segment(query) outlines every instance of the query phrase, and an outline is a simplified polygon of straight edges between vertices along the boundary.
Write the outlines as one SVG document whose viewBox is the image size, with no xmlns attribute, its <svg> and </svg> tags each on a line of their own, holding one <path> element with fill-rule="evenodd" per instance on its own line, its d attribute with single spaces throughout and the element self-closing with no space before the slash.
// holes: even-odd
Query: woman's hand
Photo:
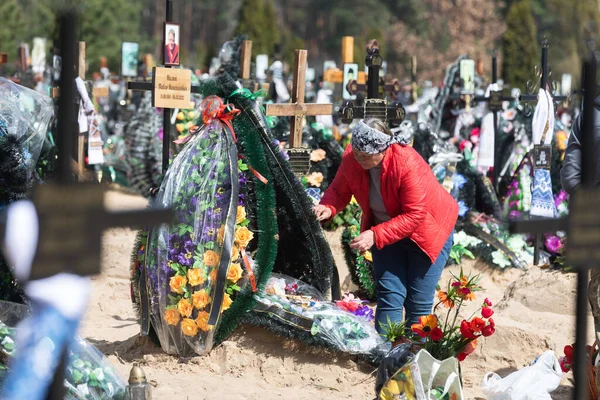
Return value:
<svg viewBox="0 0 600 400">
<path fill-rule="evenodd" d="M 371 249 L 375 243 L 375 233 L 371 230 L 367 230 L 354 239 L 350 243 L 350 247 L 361 252 L 367 251 Z"/>
<path fill-rule="evenodd" d="M 320 204 L 319 204 L 314 207 L 313 206 L 313 211 L 318 221 L 324 221 L 330 219 L 332 215 L 332 212 L 330 208 Z"/>
</svg>

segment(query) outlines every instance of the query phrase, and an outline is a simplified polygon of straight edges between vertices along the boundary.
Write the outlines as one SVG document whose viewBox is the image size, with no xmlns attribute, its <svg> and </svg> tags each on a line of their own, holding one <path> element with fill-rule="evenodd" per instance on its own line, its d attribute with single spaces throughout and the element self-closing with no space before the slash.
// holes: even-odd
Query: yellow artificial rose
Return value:
<svg viewBox="0 0 600 400">
<path fill-rule="evenodd" d="M 242 277 L 243 271 L 239 263 L 232 263 L 227 273 L 227 279 L 233 283 L 235 283 Z"/>
<path fill-rule="evenodd" d="M 217 268 L 214 268 L 209 275 L 209 280 L 210 278 L 211 282 L 215 282 L 216 281 L 217 273 Z"/>
<path fill-rule="evenodd" d="M 212 329 L 214 327 L 208 324 L 208 322 L 209 314 L 206 312 L 200 312 L 196 320 L 196 324 L 200 330 L 206 332 Z"/>
<path fill-rule="evenodd" d="M 193 126 L 193 122 L 191 121 L 190 121 L 186 123 L 185 127 L 188 129 L 192 127 Z"/>
<path fill-rule="evenodd" d="M 215 267 L 218 265 L 219 261 L 219 256 L 216 252 L 211 250 L 208 250 L 204 253 L 203 258 L 204 264 L 208 267 Z"/>
<path fill-rule="evenodd" d="M 372 262 L 373 262 L 372 255 L 371 251 L 367 251 L 364 253 L 364 257 L 367 261 Z"/>
<path fill-rule="evenodd" d="M 199 310 L 203 309 L 210 303 L 211 299 L 205 290 L 200 290 L 202 291 L 195 292 L 192 296 L 192 300 L 194 307 L 195 307 Z"/>
<path fill-rule="evenodd" d="M 229 294 L 225 294 L 223 300 L 221 312 L 228 310 L 232 303 L 232 301 Z"/>
<path fill-rule="evenodd" d="M 326 158 L 326 154 L 325 150 L 321 149 L 316 149 L 311 152 L 310 159 L 311 162 L 319 162 Z"/>
<path fill-rule="evenodd" d="M 188 281 L 191 286 L 198 286 L 204 283 L 205 279 L 202 273 L 202 270 L 198 268 L 188 269 L 187 275 Z"/>
<path fill-rule="evenodd" d="M 184 335 L 189 336 L 196 336 L 198 332 L 198 328 L 194 320 L 189 318 L 186 318 L 182 320 L 181 324 L 181 328 Z"/>
<path fill-rule="evenodd" d="M 177 120 L 181 121 L 182 120 L 186 117 L 185 116 L 183 112 L 179 112 L 177 115 Z"/>
<path fill-rule="evenodd" d="M 242 206 L 238 206 L 237 211 L 236 225 L 241 223 L 245 220 L 247 215 L 246 212 L 245 208 Z"/>
<path fill-rule="evenodd" d="M 170 325 L 174 325 L 174 326 L 178 324 L 180 320 L 180 315 L 177 309 L 176 308 L 172 308 L 165 311 L 165 318 L 166 322 Z"/>
<path fill-rule="evenodd" d="M 182 123 L 178 123 L 177 125 L 176 123 L 176 130 L 180 133 L 182 133 L 184 131 L 185 127 L 186 126 Z"/>
<path fill-rule="evenodd" d="M 231 261 L 235 262 L 235 261 L 239 260 L 240 256 L 240 250 L 238 246 L 236 245 L 235 244 L 232 248 Z"/>
<path fill-rule="evenodd" d="M 194 101 L 190 101 L 189 106 L 188 108 L 191 109 L 195 109 L 196 107 L 195 103 Z"/>
<path fill-rule="evenodd" d="M 218 229 L 217 236 L 218 244 L 222 246 L 224 242 L 225 226 L 223 225 Z"/>
<path fill-rule="evenodd" d="M 196 115 L 194 111 L 190 111 L 189 113 L 188 111 L 188 118 L 193 119 L 197 116 Z"/>
<path fill-rule="evenodd" d="M 241 248 L 245 248 L 253 238 L 254 236 L 252 232 L 246 227 L 240 227 L 235 231 L 234 240 L 235 238 L 235 243 L 241 247 Z"/>
<path fill-rule="evenodd" d="M 180 294 L 184 293 L 183 292 L 183 287 L 187 284 L 187 280 L 185 277 L 178 275 L 174 276 L 170 279 L 170 287 L 171 291 Z"/>
<path fill-rule="evenodd" d="M 189 299 L 182 299 L 177 303 L 177 308 L 182 317 L 190 317 L 191 314 L 193 310 L 192 304 L 191 304 Z"/>
</svg>

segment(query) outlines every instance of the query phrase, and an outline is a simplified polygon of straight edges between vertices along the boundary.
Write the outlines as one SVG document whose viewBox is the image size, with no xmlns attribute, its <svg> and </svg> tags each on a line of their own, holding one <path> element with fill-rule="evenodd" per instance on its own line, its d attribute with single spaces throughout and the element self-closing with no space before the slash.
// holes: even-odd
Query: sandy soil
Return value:
<svg viewBox="0 0 600 400">
<path fill-rule="evenodd" d="M 260 328 L 247 326 L 239 328 L 233 336 L 206 356 L 182 359 L 164 354 L 160 349 L 138 335 L 138 327 L 130 299 L 129 259 L 136 232 L 127 229 L 114 229 L 105 233 L 103 245 L 103 274 L 93 280 L 93 292 L 81 334 L 104 352 L 126 378 L 134 362 L 140 364 L 154 387 L 153 399 L 278 399 L 282 398 L 305 399 L 370 399 L 375 398 L 373 369 L 349 356 L 341 356 L 306 347 L 299 343 L 278 337 Z M 466 399 L 482 397 L 480 385 L 485 372 L 494 371 L 503 376 L 530 363 L 546 349 L 554 350 L 560 358 L 564 346 L 574 341 L 574 327 L 575 275 L 532 268 L 527 271 L 515 270 L 497 271 L 479 262 L 464 262 L 463 269 L 483 275 L 482 285 L 487 289 L 480 297 L 489 297 L 495 304 L 496 334 L 481 343 L 479 349 L 462 364 Z M 146 203 L 144 199 L 116 192 L 108 192 L 106 201 L 107 207 L 115 209 L 142 208 Z M 337 232 L 328 234 L 345 290 L 351 289 Z M 569 399 L 572 374 L 568 374 L 552 397 L 556 399 Z M 459 266 L 444 271 L 443 284 L 451 272 L 458 273 Z M 590 342 L 592 342 L 592 322 L 590 317 Z"/>
</svg>

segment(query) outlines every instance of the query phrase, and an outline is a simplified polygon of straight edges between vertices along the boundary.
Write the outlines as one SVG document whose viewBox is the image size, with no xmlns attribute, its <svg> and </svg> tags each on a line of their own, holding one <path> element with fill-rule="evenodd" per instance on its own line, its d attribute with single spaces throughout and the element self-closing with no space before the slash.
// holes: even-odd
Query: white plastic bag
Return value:
<svg viewBox="0 0 600 400">
<path fill-rule="evenodd" d="M 488 400 L 551 400 L 550 393 L 556 389 L 559 385 L 563 375 L 558 360 L 552 351 L 545 351 L 532 365 L 512 373 L 503 379 L 495 373 L 489 372 L 484 378 L 482 384 L 482 389 Z"/>
</svg>

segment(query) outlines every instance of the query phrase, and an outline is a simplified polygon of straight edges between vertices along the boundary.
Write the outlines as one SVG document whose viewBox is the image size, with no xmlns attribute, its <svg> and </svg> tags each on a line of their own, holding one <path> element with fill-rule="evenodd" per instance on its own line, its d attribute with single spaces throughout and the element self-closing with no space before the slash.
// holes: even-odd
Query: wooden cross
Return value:
<svg viewBox="0 0 600 400">
<path fill-rule="evenodd" d="M 580 400 L 587 399 L 587 367 L 592 360 L 588 360 L 586 351 L 587 329 L 588 283 L 588 275 L 590 268 L 600 268 L 600 214 L 597 209 L 600 202 L 600 191 L 595 182 L 596 163 L 600 154 L 595 154 L 596 149 L 594 124 L 596 83 L 596 60 L 592 54 L 592 59 L 584 62 L 584 107 L 581 123 L 581 138 L 582 157 L 581 174 L 582 182 L 576 193 L 571 196 L 570 203 L 570 214 L 569 218 L 551 219 L 542 219 L 515 221 L 510 224 L 511 231 L 517 233 L 533 233 L 540 235 L 545 232 L 568 231 L 567 254 L 567 261 L 577 269 L 578 278 L 577 283 L 576 341 L 574 375 L 575 373 L 574 399 Z"/>
<path fill-rule="evenodd" d="M 307 51 L 297 49 L 295 52 L 295 64 L 291 103 L 283 104 L 266 104 L 266 116 L 288 116 L 292 117 L 290 127 L 290 139 L 289 143 L 290 151 L 290 162 L 294 168 L 294 162 L 299 153 L 306 153 L 302 148 L 302 136 L 303 120 L 305 116 L 331 115 L 333 111 L 333 104 L 308 104 L 304 102 L 305 94 L 306 79 Z M 294 169 L 298 174 L 303 172 L 298 169 Z"/>
<path fill-rule="evenodd" d="M 8 54 L 5 52 L 0 52 L 0 65 L 7 64 L 8 62 Z"/>
</svg>

